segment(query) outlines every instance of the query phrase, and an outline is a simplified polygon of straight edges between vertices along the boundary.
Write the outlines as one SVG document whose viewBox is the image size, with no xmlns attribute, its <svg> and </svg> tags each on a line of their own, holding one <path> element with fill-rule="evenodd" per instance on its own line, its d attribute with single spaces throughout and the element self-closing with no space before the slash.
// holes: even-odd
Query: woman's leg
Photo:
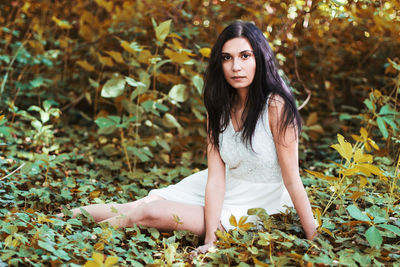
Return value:
<svg viewBox="0 0 400 267">
<path fill-rule="evenodd" d="M 122 204 L 115 203 L 103 204 L 94 204 L 77 208 L 72 209 L 73 217 L 75 217 L 81 213 L 81 208 L 87 211 L 94 218 L 95 222 L 99 222 L 107 219 L 113 217 L 126 213 L 135 208 L 143 204 L 158 200 L 162 200 L 163 198 L 156 195 L 148 196 L 141 199 L 135 201 Z M 56 216 L 62 218 L 63 214 L 61 213 Z"/>
<path fill-rule="evenodd" d="M 101 222 L 107 222 L 118 227 L 131 227 L 135 224 L 156 228 L 162 231 L 183 230 L 188 230 L 203 237 L 205 233 L 204 214 L 204 206 L 192 205 L 165 200 L 162 199 L 143 203 L 121 214 L 105 220 Z"/>
</svg>

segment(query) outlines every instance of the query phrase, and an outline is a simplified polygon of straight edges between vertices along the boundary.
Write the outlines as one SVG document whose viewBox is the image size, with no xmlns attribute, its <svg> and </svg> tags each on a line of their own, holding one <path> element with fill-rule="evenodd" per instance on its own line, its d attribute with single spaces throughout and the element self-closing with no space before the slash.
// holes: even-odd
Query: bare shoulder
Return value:
<svg viewBox="0 0 400 267">
<path fill-rule="evenodd" d="M 270 96 L 270 98 L 268 102 L 268 114 L 270 126 L 273 130 L 277 128 L 282 117 L 285 104 L 285 100 L 279 95 L 275 94 Z"/>
<path fill-rule="evenodd" d="M 276 110 L 277 109 L 279 110 L 283 108 L 285 104 L 285 100 L 279 95 L 278 94 L 274 94 L 270 96 L 269 100 L 269 104 L 268 106 L 269 110 L 274 109 Z"/>
</svg>

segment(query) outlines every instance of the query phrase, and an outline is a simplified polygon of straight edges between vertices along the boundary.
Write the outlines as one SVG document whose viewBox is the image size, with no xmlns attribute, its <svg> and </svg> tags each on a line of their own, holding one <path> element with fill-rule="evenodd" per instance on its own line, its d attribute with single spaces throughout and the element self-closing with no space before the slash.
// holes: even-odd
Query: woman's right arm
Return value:
<svg viewBox="0 0 400 267">
<path fill-rule="evenodd" d="M 221 158 L 220 154 L 218 150 L 215 146 L 211 144 L 210 140 L 208 139 L 207 153 L 208 161 L 208 177 L 206 186 L 205 197 L 205 205 L 204 209 L 205 217 L 205 235 L 204 246 L 199 247 L 199 250 L 204 253 L 209 249 L 217 239 L 215 233 L 217 229 L 220 224 L 220 219 L 222 207 L 224 199 L 225 191 L 225 164 Z"/>
</svg>

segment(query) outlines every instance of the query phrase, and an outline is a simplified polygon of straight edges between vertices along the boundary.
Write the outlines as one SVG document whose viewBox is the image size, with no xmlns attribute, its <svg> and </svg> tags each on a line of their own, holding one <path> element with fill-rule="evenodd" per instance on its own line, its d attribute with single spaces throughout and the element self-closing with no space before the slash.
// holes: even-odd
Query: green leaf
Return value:
<svg viewBox="0 0 400 267">
<path fill-rule="evenodd" d="M 50 243 L 42 241 L 43 240 L 38 240 L 38 245 L 44 249 L 51 252 L 55 252 L 56 251 L 55 249 Z"/>
<path fill-rule="evenodd" d="M 160 236 L 160 232 L 155 228 L 148 228 L 148 232 L 156 239 L 158 239 Z"/>
<path fill-rule="evenodd" d="M 40 131 L 42 127 L 42 123 L 37 120 L 35 120 L 31 122 L 31 125 L 38 131 Z"/>
<path fill-rule="evenodd" d="M 95 120 L 95 122 L 99 128 L 104 128 L 112 126 L 115 126 L 119 124 L 119 122 L 120 118 L 118 117 L 117 116 L 118 120 L 119 121 L 115 121 L 113 117 L 117 117 L 115 116 L 110 116 L 106 117 L 100 117 Z"/>
<path fill-rule="evenodd" d="M 125 79 L 125 80 L 130 86 L 134 87 L 141 86 L 146 86 L 141 82 L 135 81 L 134 79 L 126 76 Z"/>
<path fill-rule="evenodd" d="M 156 36 L 157 40 L 163 43 L 165 39 L 169 33 L 172 20 L 171 19 L 166 21 L 165 21 L 159 24 L 155 29 Z"/>
<path fill-rule="evenodd" d="M 68 255 L 64 250 L 59 249 L 55 251 L 54 250 L 53 254 L 64 260 L 69 260 L 71 259 Z"/>
<path fill-rule="evenodd" d="M 127 80 L 120 76 L 116 77 L 114 77 L 107 81 L 103 87 L 101 92 L 101 96 L 105 98 L 113 98 L 121 95 L 124 91 L 125 85 Z"/>
<path fill-rule="evenodd" d="M 381 246 L 383 239 L 379 231 L 375 226 L 371 226 L 366 232 L 365 235 L 367 240 L 371 246 L 372 247 L 377 247 L 379 248 Z"/>
<path fill-rule="evenodd" d="M 380 115 L 394 115 L 400 113 L 394 110 L 387 104 L 382 107 L 381 108 L 379 112 Z"/>
<path fill-rule="evenodd" d="M 364 103 L 370 111 L 374 111 L 375 109 L 375 105 L 368 99 L 367 99 L 363 101 L 365 102 Z"/>
<path fill-rule="evenodd" d="M 400 236 L 400 228 L 397 227 L 397 226 L 385 224 L 382 224 L 378 225 L 378 226 L 387 230 L 391 231 L 397 235 Z"/>
<path fill-rule="evenodd" d="M 171 128 L 175 127 L 177 128 L 181 128 L 181 126 L 173 115 L 169 113 L 166 113 L 163 118 L 163 123 L 165 127 Z"/>
<path fill-rule="evenodd" d="M 351 216 L 356 219 L 362 221 L 366 221 L 370 222 L 371 221 L 369 217 L 365 214 L 363 214 L 355 205 L 351 205 L 347 207 L 347 211 L 349 212 L 350 216 Z"/>
<path fill-rule="evenodd" d="M 182 84 L 179 84 L 172 87 L 168 95 L 171 99 L 177 102 L 184 102 L 188 97 L 189 96 L 186 85 Z"/>
<path fill-rule="evenodd" d="M 397 131 L 398 129 L 398 128 L 395 121 L 393 120 L 392 116 L 388 117 L 390 116 L 386 116 L 381 118 L 385 121 L 383 122 L 385 122 L 392 127 L 393 130 Z"/>
<path fill-rule="evenodd" d="M 384 138 L 386 139 L 388 136 L 389 135 L 385 125 L 384 119 L 383 121 L 382 117 L 378 117 L 377 120 L 378 127 Z"/>
<path fill-rule="evenodd" d="M 204 86 L 204 82 L 202 78 L 198 75 L 194 76 L 193 76 L 192 80 L 193 84 L 197 90 L 200 96 L 202 94 L 203 86 Z"/>
</svg>

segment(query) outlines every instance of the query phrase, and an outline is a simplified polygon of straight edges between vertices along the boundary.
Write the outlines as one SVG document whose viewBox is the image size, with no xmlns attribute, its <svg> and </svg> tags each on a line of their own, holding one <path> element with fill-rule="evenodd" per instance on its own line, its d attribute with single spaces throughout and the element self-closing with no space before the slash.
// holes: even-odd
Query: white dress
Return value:
<svg viewBox="0 0 400 267">
<path fill-rule="evenodd" d="M 252 141 L 253 151 L 244 144 L 241 140 L 241 132 L 235 132 L 231 119 L 225 131 L 220 136 L 220 155 L 226 166 L 226 190 L 220 220 L 223 227 L 227 230 L 235 228 L 229 222 L 229 217 L 233 214 L 237 221 L 243 216 L 247 216 L 247 210 L 251 208 L 264 208 L 268 214 L 278 213 L 286 210 L 286 207 L 293 207 L 293 204 L 287 191 L 283 183 L 281 171 L 278 161 L 275 145 L 269 125 L 268 118 L 268 108 L 266 106 L 256 126 Z M 205 200 L 205 190 L 208 173 L 207 169 L 191 175 L 185 178 L 178 183 L 164 188 L 151 190 L 149 195 L 155 194 L 168 200 L 190 204 L 204 206 Z M 254 221 L 255 217 L 249 217 L 249 221 Z"/>
</svg>

